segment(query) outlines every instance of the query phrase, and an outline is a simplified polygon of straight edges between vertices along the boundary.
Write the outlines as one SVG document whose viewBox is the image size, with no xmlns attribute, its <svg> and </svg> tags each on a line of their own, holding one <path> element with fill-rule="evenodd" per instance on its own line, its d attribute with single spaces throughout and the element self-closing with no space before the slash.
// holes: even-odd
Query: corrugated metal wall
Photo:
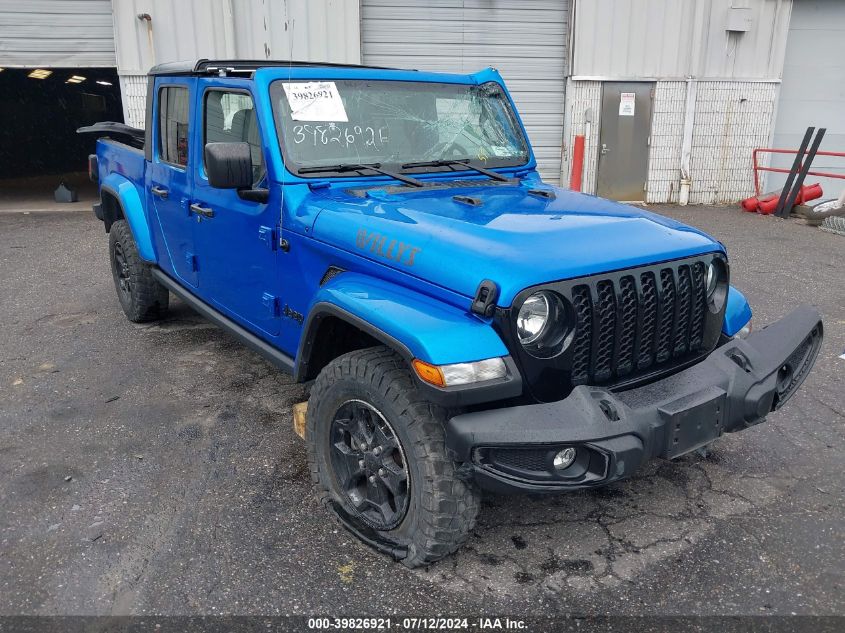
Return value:
<svg viewBox="0 0 845 633">
<path fill-rule="evenodd" d="M 797 149 L 807 126 L 828 128 L 821 146 L 823 150 L 845 152 L 845 3 L 841 0 L 800 0 L 794 5 L 787 47 L 787 52 L 779 101 L 774 140 L 774 147 Z M 815 171 L 845 174 L 845 158 L 818 156 L 812 165 Z M 839 196 L 845 188 L 845 181 L 837 179 L 823 179 L 808 176 L 808 183 L 821 182 L 826 198 Z M 769 174 L 767 191 L 783 187 L 786 175 Z M 775 154 L 772 159 L 773 166 L 790 168 L 793 157 Z"/>
<path fill-rule="evenodd" d="M 775 79 L 780 78 L 792 0 L 582 0 L 576 3 L 573 72 L 576 77 L 612 77 L 618 79 L 652 78 L 677 79 L 690 75 L 711 79 Z M 732 6 L 750 8 L 753 21 L 751 30 L 742 34 L 725 31 L 728 9 Z"/>
<path fill-rule="evenodd" d="M 361 63 L 359 0 L 233 0 L 235 12 L 235 24 L 236 53 L 239 58 L 258 58 L 291 59 L 314 61 L 328 61 L 342 63 Z"/>
<path fill-rule="evenodd" d="M 179 0 L 115 0 L 114 6 L 118 69 L 122 73 L 143 74 L 155 63 L 198 58 L 289 59 L 358 63 L 360 59 L 359 4 L 357 0 Z M 137 14 L 149 14 L 152 18 L 155 61 L 151 54 L 145 22 L 138 19 Z"/>
<path fill-rule="evenodd" d="M 362 54 L 364 63 L 378 65 L 448 72 L 473 72 L 489 66 L 497 68 L 505 79 L 526 125 L 543 177 L 551 182 L 558 182 L 560 177 L 565 85 L 567 72 L 567 51 L 569 36 L 569 1 L 562 0 L 362 0 Z"/>
<path fill-rule="evenodd" d="M 13 67 L 115 67 L 114 34 L 110 0 L 0 0 L 0 66 Z"/>
<path fill-rule="evenodd" d="M 154 63 L 202 58 L 283 59 L 360 63 L 360 21 L 358 0 L 179 0 L 113 0 L 118 72 L 120 76 L 126 122 L 140 127 L 144 125 L 144 102 L 147 87 L 142 77 Z M 145 13 L 152 17 L 153 47 L 148 42 L 147 23 L 138 19 L 136 15 Z"/>
</svg>

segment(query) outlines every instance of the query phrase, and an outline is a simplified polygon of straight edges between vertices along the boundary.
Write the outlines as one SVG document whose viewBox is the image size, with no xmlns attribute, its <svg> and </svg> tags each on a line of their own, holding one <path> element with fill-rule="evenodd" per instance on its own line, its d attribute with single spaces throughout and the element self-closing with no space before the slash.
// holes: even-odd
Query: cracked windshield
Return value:
<svg viewBox="0 0 845 633">
<path fill-rule="evenodd" d="M 400 171 L 411 168 L 417 172 L 454 165 L 454 161 L 465 161 L 479 167 L 504 167 L 524 164 L 528 159 L 527 144 L 508 100 L 500 86 L 494 82 L 476 85 L 389 81 L 341 80 L 337 81 L 275 81 L 271 89 L 277 127 L 288 167 L 295 173 L 310 173 L 359 175 L 354 167 L 373 166 Z M 429 165 L 408 165 L 422 162 Z"/>
</svg>

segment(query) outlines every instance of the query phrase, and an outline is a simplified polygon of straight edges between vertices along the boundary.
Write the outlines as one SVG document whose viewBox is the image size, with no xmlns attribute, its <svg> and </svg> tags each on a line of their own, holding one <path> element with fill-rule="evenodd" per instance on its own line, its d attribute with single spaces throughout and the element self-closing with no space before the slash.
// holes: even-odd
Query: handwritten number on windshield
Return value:
<svg viewBox="0 0 845 633">
<path fill-rule="evenodd" d="M 334 143 L 346 148 L 355 145 L 362 144 L 368 147 L 381 148 L 388 140 L 388 132 L 386 127 L 375 128 L 371 126 L 362 126 L 358 125 L 341 127 L 333 123 L 326 125 L 314 125 L 306 124 L 293 126 L 293 142 L 298 145 L 304 143 L 316 146 Z"/>
</svg>

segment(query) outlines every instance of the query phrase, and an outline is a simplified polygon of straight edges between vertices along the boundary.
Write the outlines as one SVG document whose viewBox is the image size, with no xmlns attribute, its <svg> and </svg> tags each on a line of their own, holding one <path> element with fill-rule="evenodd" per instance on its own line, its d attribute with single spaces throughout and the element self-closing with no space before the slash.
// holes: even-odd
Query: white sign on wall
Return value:
<svg viewBox="0 0 845 633">
<path fill-rule="evenodd" d="M 635 116 L 635 99 L 636 95 L 635 93 L 623 92 L 620 97 L 619 116 Z"/>
</svg>

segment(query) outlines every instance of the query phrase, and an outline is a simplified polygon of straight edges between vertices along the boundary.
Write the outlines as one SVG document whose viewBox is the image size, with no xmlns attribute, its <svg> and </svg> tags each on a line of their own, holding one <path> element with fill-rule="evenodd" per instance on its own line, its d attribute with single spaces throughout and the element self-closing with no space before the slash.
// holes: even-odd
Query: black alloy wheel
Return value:
<svg viewBox="0 0 845 633">
<path fill-rule="evenodd" d="M 119 291 L 128 299 L 131 298 L 131 294 L 132 288 L 129 265 L 121 243 L 117 242 L 114 246 L 114 264 L 117 275 L 117 279 Z"/>
<path fill-rule="evenodd" d="M 445 446 L 445 426 L 450 412 L 426 399 L 420 391 L 406 360 L 390 348 L 379 346 L 349 352 L 336 358 L 323 367 L 310 389 L 305 431 L 309 468 L 318 499 L 344 527 L 368 545 L 413 568 L 439 560 L 457 550 L 468 538 L 479 510 L 480 496 L 474 484 L 459 472 L 461 465 L 453 461 Z"/>
<path fill-rule="evenodd" d="M 393 429 L 382 414 L 373 406 L 361 400 L 348 400 L 342 404 L 335 414 L 331 426 L 331 463 L 338 486 L 362 520 L 377 530 L 390 530 L 401 523 L 407 512 L 410 495 L 410 478 L 403 449 Z"/>
<path fill-rule="evenodd" d="M 141 259 L 130 228 L 125 219 L 113 221 L 109 233 L 109 256 L 112 275 L 116 291 L 122 310 L 129 320 L 136 323 L 149 322 L 165 316 L 169 303 L 169 291 L 153 277 L 151 266 Z"/>
</svg>

